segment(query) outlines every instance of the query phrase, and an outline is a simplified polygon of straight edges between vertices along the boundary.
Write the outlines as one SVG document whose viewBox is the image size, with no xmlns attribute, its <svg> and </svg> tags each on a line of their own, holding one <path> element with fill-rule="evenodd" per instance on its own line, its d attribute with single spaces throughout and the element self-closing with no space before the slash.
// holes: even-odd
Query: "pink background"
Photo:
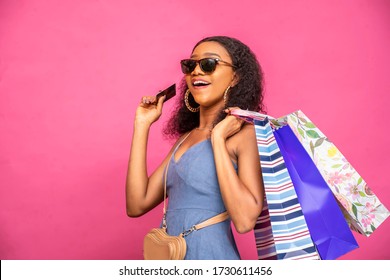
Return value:
<svg viewBox="0 0 390 280">
<path fill-rule="evenodd" d="M 162 210 L 160 206 L 141 218 L 127 218 L 125 208 L 125 179 L 131 139 L 134 111 L 142 95 L 152 95 L 181 78 L 179 59 L 188 57 L 194 44 L 206 35 L 227 35 L 239 38 L 253 49 L 264 69 L 266 82 L 266 104 L 270 115 L 277 117 L 301 108 L 339 148 L 386 206 L 390 207 L 389 169 L 389 144 L 387 126 L 390 86 L 390 2 L 386 0 L 260 1 L 201 0 L 197 1 L 127 1 L 0 0 L 0 259 L 142 259 L 142 238 L 150 228 L 159 225 Z M 369 238 L 355 234 L 360 247 L 340 259 L 390 259 L 390 218 Z M 161 126 L 167 119 L 173 102 L 167 102 L 162 119 L 152 128 L 148 158 L 150 173 L 164 157 L 171 143 L 161 137 Z M 256 259 L 253 233 L 237 236 L 243 259 Z"/>
</svg>

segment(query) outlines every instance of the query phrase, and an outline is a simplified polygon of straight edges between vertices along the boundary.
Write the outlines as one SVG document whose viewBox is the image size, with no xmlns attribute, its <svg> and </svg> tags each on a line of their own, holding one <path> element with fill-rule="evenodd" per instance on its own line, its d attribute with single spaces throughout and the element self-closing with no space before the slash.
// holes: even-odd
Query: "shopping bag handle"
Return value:
<svg viewBox="0 0 390 280">
<path fill-rule="evenodd" d="M 253 120 L 260 120 L 262 121 L 266 119 L 266 118 L 270 119 L 274 119 L 273 117 L 269 116 L 268 115 L 253 111 L 238 109 L 231 109 L 230 112 L 230 114 L 240 118 L 248 122 L 253 123 Z"/>
<path fill-rule="evenodd" d="M 238 109 L 231 109 L 230 111 L 230 115 L 232 115 L 252 124 L 254 124 L 254 120 L 258 120 L 263 121 L 267 119 L 269 120 L 269 123 L 272 128 L 273 129 L 277 129 L 286 125 L 287 125 L 287 121 L 282 118 L 277 119 L 268 115 L 253 111 Z"/>
</svg>

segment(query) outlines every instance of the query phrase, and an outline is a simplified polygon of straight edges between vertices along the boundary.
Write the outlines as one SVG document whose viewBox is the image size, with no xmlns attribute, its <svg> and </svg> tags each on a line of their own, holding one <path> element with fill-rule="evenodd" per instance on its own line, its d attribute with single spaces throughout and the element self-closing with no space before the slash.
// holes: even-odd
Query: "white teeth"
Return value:
<svg viewBox="0 0 390 280">
<path fill-rule="evenodd" d="M 208 85 L 208 83 L 203 81 L 196 81 L 192 84 L 196 86 L 201 85 Z"/>
</svg>

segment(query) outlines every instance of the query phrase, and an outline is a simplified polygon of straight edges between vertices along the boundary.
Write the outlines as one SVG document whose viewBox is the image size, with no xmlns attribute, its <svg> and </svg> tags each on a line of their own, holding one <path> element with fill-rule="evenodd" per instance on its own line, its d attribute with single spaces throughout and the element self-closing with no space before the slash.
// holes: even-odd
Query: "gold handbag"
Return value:
<svg viewBox="0 0 390 280">
<path fill-rule="evenodd" d="M 184 259 L 186 252 L 186 243 L 184 238 L 182 235 L 176 236 L 172 236 L 168 235 L 165 228 L 154 228 L 145 236 L 144 241 L 144 260 L 180 260 Z"/>
<path fill-rule="evenodd" d="M 229 217 L 226 211 L 222 213 L 212 217 L 203 222 L 193 226 L 188 230 L 183 232 L 178 236 L 172 236 L 167 234 L 166 229 L 165 216 L 165 212 L 164 210 L 163 227 L 161 228 L 154 228 L 145 236 L 144 241 L 143 252 L 145 260 L 183 260 L 186 254 L 186 242 L 184 237 L 194 231 L 199 230 L 205 227 L 221 222 L 225 220 Z"/>
<path fill-rule="evenodd" d="M 187 247 L 186 242 L 184 237 L 192 232 L 200 229 L 223 221 L 228 218 L 227 211 L 210 218 L 203 222 L 193 226 L 190 229 L 183 232 L 177 236 L 168 235 L 166 221 L 166 187 L 167 173 L 169 165 L 169 161 L 165 169 L 164 190 L 164 198 L 163 215 L 162 228 L 154 228 L 148 232 L 144 239 L 143 250 L 144 260 L 183 260 L 186 254 Z M 188 134 L 177 147 L 188 137 Z"/>
</svg>

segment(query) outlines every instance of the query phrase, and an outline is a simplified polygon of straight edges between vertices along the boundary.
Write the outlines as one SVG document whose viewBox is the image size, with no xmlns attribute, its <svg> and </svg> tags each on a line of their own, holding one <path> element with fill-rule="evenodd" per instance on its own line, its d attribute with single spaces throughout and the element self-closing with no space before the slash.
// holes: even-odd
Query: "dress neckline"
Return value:
<svg viewBox="0 0 390 280">
<path fill-rule="evenodd" d="M 188 152 L 197 147 L 201 144 L 206 142 L 210 140 L 208 139 L 204 139 L 192 145 L 186 150 L 184 152 L 177 160 L 176 157 L 176 152 L 179 147 L 181 144 L 181 143 L 176 147 L 173 153 L 172 158 L 174 163 L 179 163 L 180 161 L 187 153 Z"/>
</svg>

